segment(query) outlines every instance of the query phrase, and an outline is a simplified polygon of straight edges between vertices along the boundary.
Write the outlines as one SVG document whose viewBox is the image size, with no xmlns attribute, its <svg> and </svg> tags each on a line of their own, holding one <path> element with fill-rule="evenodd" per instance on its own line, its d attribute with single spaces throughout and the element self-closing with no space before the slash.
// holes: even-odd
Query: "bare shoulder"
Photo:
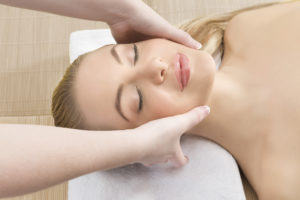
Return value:
<svg viewBox="0 0 300 200">
<path fill-rule="evenodd" d="M 269 6 L 263 6 L 259 8 L 246 11 L 242 12 L 243 13 L 238 14 L 230 20 L 228 27 L 229 28 L 231 28 L 237 25 L 245 25 L 246 22 L 247 24 L 252 21 L 258 24 L 263 23 L 261 22 L 272 20 L 282 16 L 283 15 L 290 15 L 297 14 L 294 16 L 298 18 L 295 19 L 300 19 L 300 0 L 299 1 L 295 1 L 284 3 L 273 4 Z"/>
<path fill-rule="evenodd" d="M 300 27 L 300 23 L 296 23 L 300 20 L 300 1 L 296 1 L 294 2 L 274 4 L 270 6 L 258 8 L 253 10 L 245 11 L 233 17 L 228 24 L 225 33 L 224 38 L 225 44 L 227 43 L 231 48 L 237 51 L 242 50 L 245 46 L 249 45 L 254 42 L 249 38 L 253 38 L 254 35 L 261 36 L 256 32 L 263 32 L 272 23 L 277 23 L 280 27 L 280 24 L 287 24 L 284 22 L 289 21 L 289 23 Z"/>
<path fill-rule="evenodd" d="M 294 200 L 300 199 L 300 193 L 299 189 L 300 181 L 300 157 L 298 156 L 300 152 L 299 141 L 300 137 L 298 133 L 300 131 L 290 131 L 293 130 L 286 127 L 281 129 L 277 128 L 275 129 L 279 131 L 274 132 L 268 136 L 268 138 L 264 144 L 263 158 L 260 167 L 261 170 L 259 175 L 260 179 L 260 193 L 259 195 L 260 199 L 283 199 Z"/>
<path fill-rule="evenodd" d="M 270 199 L 275 200 L 280 200 L 284 199 L 291 200 L 296 200 L 300 199 L 300 194 L 299 187 L 300 183 L 299 170 L 298 170 L 293 169 L 293 167 L 285 166 L 280 169 L 274 170 L 273 166 L 268 166 L 270 167 L 268 175 L 269 177 L 267 181 L 263 181 L 259 196 L 259 199 L 266 200 Z"/>
</svg>

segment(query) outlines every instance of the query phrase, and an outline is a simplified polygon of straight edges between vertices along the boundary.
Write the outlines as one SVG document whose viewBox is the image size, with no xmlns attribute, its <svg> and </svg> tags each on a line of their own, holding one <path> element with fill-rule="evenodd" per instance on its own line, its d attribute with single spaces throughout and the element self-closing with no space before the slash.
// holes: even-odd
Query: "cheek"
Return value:
<svg viewBox="0 0 300 200">
<path fill-rule="evenodd" d="M 152 120 L 161 118 L 178 114 L 182 113 L 185 111 L 183 107 L 183 106 L 180 105 L 180 101 L 178 100 L 167 92 L 161 91 L 157 91 L 155 92 L 150 92 L 151 96 L 147 99 L 147 104 L 146 117 L 148 120 Z"/>
</svg>

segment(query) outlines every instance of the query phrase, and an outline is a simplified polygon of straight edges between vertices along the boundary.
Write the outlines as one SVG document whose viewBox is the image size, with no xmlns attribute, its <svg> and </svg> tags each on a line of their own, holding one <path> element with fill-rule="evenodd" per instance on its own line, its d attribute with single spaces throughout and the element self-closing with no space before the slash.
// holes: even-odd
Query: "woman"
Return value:
<svg viewBox="0 0 300 200">
<path fill-rule="evenodd" d="M 52 109 L 56 125 L 84 129 L 125 129 L 135 127 L 150 120 L 181 113 L 199 105 L 208 104 L 212 109 L 211 115 L 189 133 L 208 138 L 221 145 L 233 154 L 260 199 L 299 199 L 300 195 L 298 191 L 300 169 L 297 167 L 300 162 L 298 155 L 300 138 L 298 122 L 300 118 L 300 62 L 299 58 L 300 48 L 300 27 L 297 22 L 300 18 L 300 2 L 271 5 L 270 4 L 242 10 L 209 19 L 196 19 L 181 26 L 204 45 L 205 52 L 191 49 L 169 41 L 157 39 L 132 44 L 110 45 L 81 56 L 69 67 L 63 79 L 54 92 Z M 215 71 L 215 65 L 211 55 L 216 55 L 219 51 L 223 52 L 222 63 L 219 71 Z"/>
</svg>

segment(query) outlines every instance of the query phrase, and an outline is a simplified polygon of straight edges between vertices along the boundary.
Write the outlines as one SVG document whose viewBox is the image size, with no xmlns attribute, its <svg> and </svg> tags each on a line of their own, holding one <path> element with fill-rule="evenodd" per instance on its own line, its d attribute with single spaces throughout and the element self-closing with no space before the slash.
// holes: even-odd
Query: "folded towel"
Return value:
<svg viewBox="0 0 300 200">
<path fill-rule="evenodd" d="M 69 53 L 70 59 L 70 63 L 72 63 L 78 56 L 87 52 L 92 51 L 102 46 L 109 44 L 115 44 L 116 42 L 112 36 L 110 30 L 111 29 L 102 29 L 98 30 L 83 30 L 71 33 L 70 40 Z"/>
<path fill-rule="evenodd" d="M 99 171 L 70 180 L 68 186 L 68 200 L 97 200 L 101 199 L 106 200 L 161 200 L 171 199 L 174 200 L 190 200 L 194 199 L 201 200 L 246 200 L 239 171 L 236 160 L 224 149 L 220 146 L 210 141 L 200 137 L 187 135 L 182 137 L 181 143 L 183 151 L 190 159 L 189 163 L 183 167 L 178 169 L 173 169 L 165 167 L 165 165 L 158 165 L 151 167 L 145 167 L 139 164 L 130 165 L 120 168 L 104 171 Z M 103 30 L 88 30 L 73 32 L 70 38 L 70 62 L 73 62 L 79 55 L 96 49 L 107 44 L 115 43 L 108 28 Z"/>
</svg>

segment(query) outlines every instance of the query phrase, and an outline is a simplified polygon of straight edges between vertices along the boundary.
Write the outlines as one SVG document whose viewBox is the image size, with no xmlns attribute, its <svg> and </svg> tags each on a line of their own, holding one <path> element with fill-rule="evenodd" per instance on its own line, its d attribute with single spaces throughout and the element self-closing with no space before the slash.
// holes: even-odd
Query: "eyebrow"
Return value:
<svg viewBox="0 0 300 200">
<path fill-rule="evenodd" d="M 122 94 L 123 88 L 123 84 L 122 84 L 118 87 L 115 103 L 115 107 L 117 111 L 121 116 L 122 118 L 129 122 L 128 118 L 124 115 L 122 111 L 120 102 Z"/>
<path fill-rule="evenodd" d="M 117 48 L 115 47 L 119 45 L 117 44 L 118 45 L 114 45 L 111 49 L 111 51 L 110 51 L 112 55 L 116 60 L 118 63 L 122 64 L 120 58 L 120 57 L 117 52 L 115 48 Z"/>
</svg>

